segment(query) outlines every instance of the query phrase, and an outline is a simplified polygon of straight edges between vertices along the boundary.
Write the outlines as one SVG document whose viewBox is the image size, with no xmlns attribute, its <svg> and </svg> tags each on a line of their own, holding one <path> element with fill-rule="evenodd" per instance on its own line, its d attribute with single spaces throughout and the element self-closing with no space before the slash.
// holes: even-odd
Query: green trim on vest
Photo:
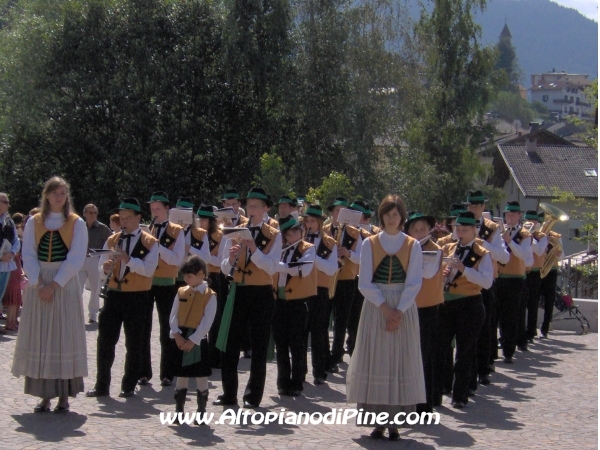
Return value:
<svg viewBox="0 0 600 450">
<path fill-rule="evenodd" d="M 68 252 L 68 250 L 57 229 L 54 231 L 47 231 L 40 240 L 37 251 L 38 260 L 45 262 L 62 262 L 66 260 Z"/>
<path fill-rule="evenodd" d="M 155 286 L 171 286 L 175 284 L 176 278 L 168 278 L 154 277 L 152 280 L 152 285 Z"/>
<path fill-rule="evenodd" d="M 527 277 L 524 275 L 518 275 L 504 274 L 500 273 L 498 276 L 498 278 L 510 278 L 523 279 Z"/>
<path fill-rule="evenodd" d="M 373 282 L 381 284 L 392 284 L 405 283 L 406 278 L 406 274 L 397 256 L 395 255 L 386 255 L 381 262 L 375 271 L 373 277 Z M 390 269 L 391 271 L 391 280 L 390 277 Z M 391 262 L 391 268 L 389 267 Z"/>
</svg>

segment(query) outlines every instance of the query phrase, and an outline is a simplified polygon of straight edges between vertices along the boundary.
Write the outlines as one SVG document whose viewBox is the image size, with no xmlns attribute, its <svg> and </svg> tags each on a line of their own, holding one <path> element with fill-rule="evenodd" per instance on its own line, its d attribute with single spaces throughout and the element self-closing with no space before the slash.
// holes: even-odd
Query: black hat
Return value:
<svg viewBox="0 0 600 450">
<path fill-rule="evenodd" d="M 224 194 L 222 199 L 220 200 L 223 201 L 233 199 L 240 199 L 240 195 L 237 189 L 233 188 L 229 188 L 231 189 L 226 189 L 225 194 Z"/>
<path fill-rule="evenodd" d="M 525 221 L 526 220 L 533 220 L 540 221 L 537 211 L 533 210 L 527 210 L 524 216 Z"/>
<path fill-rule="evenodd" d="M 456 220 L 452 226 L 471 226 L 475 227 L 476 225 L 476 220 L 474 216 L 474 213 L 469 211 L 466 211 L 459 213 L 456 219 Z"/>
<path fill-rule="evenodd" d="M 139 201 L 135 198 L 123 198 L 120 204 L 117 208 L 114 209 L 114 211 L 125 210 L 130 210 L 135 212 L 139 214 L 141 214 L 141 207 Z"/>
<path fill-rule="evenodd" d="M 158 202 L 166 203 L 167 205 L 171 205 L 171 203 L 166 193 L 162 191 L 157 191 L 152 194 L 150 200 L 145 203 L 149 203 Z"/>
<path fill-rule="evenodd" d="M 524 212 L 521 210 L 520 203 L 517 201 L 511 201 L 507 203 L 504 213 L 509 212 Z"/>
<path fill-rule="evenodd" d="M 457 217 L 460 213 L 466 211 L 464 204 L 454 203 L 453 203 L 450 208 L 450 212 L 448 217 L 446 218 L 453 218 Z"/>
<path fill-rule="evenodd" d="M 216 217 L 214 213 L 214 207 L 211 205 L 201 205 L 197 211 L 196 214 L 200 217 L 210 218 L 214 218 Z"/>
<path fill-rule="evenodd" d="M 465 204 L 483 204 L 489 200 L 485 198 L 485 197 L 481 190 L 477 190 L 473 191 L 469 191 L 467 197 L 467 201 L 463 203 Z"/>
<path fill-rule="evenodd" d="M 282 233 L 286 231 L 295 228 L 300 227 L 303 225 L 292 215 L 279 219 L 279 228 Z"/>
<path fill-rule="evenodd" d="M 179 197 L 176 203 L 176 208 L 183 209 L 193 209 L 194 207 L 193 200 L 189 197 Z"/>
<path fill-rule="evenodd" d="M 248 199 L 258 199 L 262 200 L 266 203 L 269 208 L 273 206 L 273 202 L 270 197 L 265 190 L 259 187 L 254 187 L 250 189 L 246 198 L 242 199 L 242 203 L 245 204 Z"/>
<path fill-rule="evenodd" d="M 297 201 L 296 199 L 292 199 L 291 197 L 287 195 L 283 195 L 276 204 L 277 205 L 284 203 L 287 203 L 294 207 L 297 206 Z"/>
<path fill-rule="evenodd" d="M 322 219 L 324 218 L 323 211 L 321 206 L 317 204 L 308 207 L 305 212 L 302 216 L 303 217 L 309 216 Z"/>
<path fill-rule="evenodd" d="M 330 211 L 331 212 L 336 206 L 349 207 L 349 203 L 346 199 L 341 197 L 337 197 L 332 204 L 327 207 L 328 211 Z"/>
<path fill-rule="evenodd" d="M 405 234 L 408 231 L 410 224 L 416 221 L 421 220 L 425 220 L 428 224 L 431 229 L 435 228 L 436 221 L 433 216 L 427 216 L 417 211 L 409 211 L 407 219 L 404 225 L 404 230 Z"/>
<path fill-rule="evenodd" d="M 350 209 L 361 212 L 364 216 L 370 217 L 371 215 L 371 211 L 369 207 L 365 202 L 360 199 L 356 199 L 350 206 Z"/>
</svg>

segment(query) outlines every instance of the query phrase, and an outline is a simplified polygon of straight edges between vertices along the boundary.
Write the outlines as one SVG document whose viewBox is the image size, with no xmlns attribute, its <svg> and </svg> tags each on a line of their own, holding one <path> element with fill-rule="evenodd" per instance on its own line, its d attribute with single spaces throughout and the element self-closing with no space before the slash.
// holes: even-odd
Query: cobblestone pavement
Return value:
<svg viewBox="0 0 600 450">
<path fill-rule="evenodd" d="M 171 448 L 187 446 L 211 446 L 226 448 L 274 449 L 279 448 L 344 448 L 348 447 L 425 449 L 442 447 L 455 448 L 547 449 L 570 448 L 581 449 L 598 448 L 598 334 L 581 335 L 556 331 L 546 340 L 537 340 L 528 353 L 516 353 L 514 366 L 497 362 L 490 387 L 480 386 L 476 395 L 464 410 L 452 410 L 448 396 L 438 411 L 441 417 L 439 425 L 417 425 L 401 430 L 400 442 L 374 441 L 367 436 L 372 429 L 355 426 L 352 420 L 348 425 L 258 425 L 162 426 L 159 419 L 160 411 L 174 411 L 173 387 L 161 388 L 158 381 L 139 389 L 134 398 L 122 399 L 117 397 L 124 364 L 124 346 L 122 340 L 118 343 L 110 397 L 93 399 L 80 395 L 71 401 L 71 412 L 65 415 L 32 413 L 38 399 L 23 394 L 23 380 L 13 377 L 10 372 L 16 337 L 14 333 L 0 337 L 2 381 L 0 391 L 1 449 L 53 448 L 76 449 L 117 448 Z M 328 413 L 333 408 L 353 407 L 345 404 L 345 375 L 347 356 L 339 374 L 330 376 L 326 385 L 314 386 L 309 376 L 302 397 L 279 397 L 275 387 L 276 363 L 269 363 L 265 394 L 259 412 L 295 411 Z M 97 324 L 86 325 L 89 368 L 89 376 L 85 379 L 86 389 L 93 388 L 95 373 Z M 219 416 L 223 409 L 209 403 L 221 392 L 220 372 L 216 369 L 210 379 L 210 394 L 208 410 Z M 153 364 L 156 372 L 159 359 L 158 322 L 155 317 L 152 347 Z M 240 389 L 246 384 L 250 360 L 240 359 Z M 191 411 L 195 403 L 195 395 L 188 395 L 187 407 Z M 190 380 L 190 392 L 196 391 Z"/>
</svg>

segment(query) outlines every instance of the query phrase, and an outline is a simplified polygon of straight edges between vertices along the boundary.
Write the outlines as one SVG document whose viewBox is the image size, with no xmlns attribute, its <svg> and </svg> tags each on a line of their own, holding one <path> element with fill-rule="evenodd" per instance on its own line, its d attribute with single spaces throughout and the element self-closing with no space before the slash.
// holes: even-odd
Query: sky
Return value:
<svg viewBox="0 0 600 450">
<path fill-rule="evenodd" d="M 554 2 L 566 7 L 572 8 L 578 10 L 581 14 L 594 20 L 598 22 L 598 0 L 552 0 Z"/>
</svg>

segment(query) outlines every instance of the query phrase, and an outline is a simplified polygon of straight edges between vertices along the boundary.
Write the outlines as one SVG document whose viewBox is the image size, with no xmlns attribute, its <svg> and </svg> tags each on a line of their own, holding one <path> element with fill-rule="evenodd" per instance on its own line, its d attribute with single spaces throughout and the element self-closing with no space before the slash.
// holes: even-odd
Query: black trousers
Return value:
<svg viewBox="0 0 600 450">
<path fill-rule="evenodd" d="M 356 277 L 354 281 L 354 295 L 350 310 L 347 331 L 348 335 L 346 341 L 346 345 L 349 355 L 352 356 L 355 345 L 359 322 L 364 300 L 364 296 L 360 292 L 358 288 L 358 277 Z"/>
<path fill-rule="evenodd" d="M 520 313 L 522 309 L 523 298 L 524 278 L 498 278 L 496 281 L 496 288 L 498 303 L 498 313 L 500 330 L 502 337 L 502 348 L 504 357 L 510 358 L 514 355 L 517 344 L 519 327 L 521 318 Z"/>
<path fill-rule="evenodd" d="M 303 384 L 306 350 L 306 334 L 308 311 L 306 299 L 286 300 L 278 298 L 275 303 L 273 318 L 273 332 L 276 349 L 277 367 L 278 371 L 277 380 L 277 389 L 302 391 Z"/>
<path fill-rule="evenodd" d="M 119 338 L 122 325 L 125 333 L 125 344 L 126 352 L 124 372 L 120 388 L 125 391 L 133 391 L 141 374 L 141 365 L 143 341 L 143 331 L 146 319 L 147 305 L 150 301 L 149 292 L 125 292 L 109 291 L 98 320 L 97 359 L 97 373 L 95 389 L 108 392 L 111 381 L 111 370 L 115 357 L 115 348 Z"/>
<path fill-rule="evenodd" d="M 333 341 L 331 349 L 331 355 L 329 365 L 340 363 L 343 359 L 344 351 L 344 340 L 345 336 L 354 295 L 355 283 L 354 279 L 350 280 L 338 280 L 335 295 L 330 304 L 333 314 Z"/>
<path fill-rule="evenodd" d="M 477 341 L 484 319 L 485 312 L 481 295 L 445 301 L 446 310 L 440 321 L 441 340 L 443 346 L 449 346 L 454 336 L 456 337 L 456 352 L 454 368 L 454 380 L 452 394 L 453 401 L 468 402 L 468 387 Z"/>
<path fill-rule="evenodd" d="M 541 284 L 540 270 L 528 272 L 526 280 L 527 286 L 527 297 L 526 308 L 527 312 L 526 331 L 526 340 L 532 339 L 537 336 L 537 321 L 540 298 Z"/>
<path fill-rule="evenodd" d="M 210 287 L 216 294 L 217 304 L 217 308 L 215 317 L 208 334 L 208 351 L 210 362 L 210 366 L 213 368 L 220 368 L 220 363 L 221 353 L 215 346 L 217 338 L 226 299 L 222 294 L 221 289 L 221 273 L 209 273 L 208 276 Z"/>
<path fill-rule="evenodd" d="M 556 288 L 558 276 L 558 269 L 554 269 L 549 272 L 545 278 L 541 279 L 541 293 L 544 303 L 544 317 L 540 332 L 547 335 L 549 328 L 552 318 L 554 307 L 554 303 L 556 295 Z"/>
<path fill-rule="evenodd" d="M 433 406 L 439 406 L 442 404 L 443 394 L 451 392 L 454 378 L 454 348 L 452 345 L 452 339 L 448 342 L 442 339 L 441 330 L 441 324 L 449 321 L 448 303 L 445 302 L 439 305 L 438 314 L 438 336 L 437 345 L 435 349 L 434 366 Z"/>
<path fill-rule="evenodd" d="M 227 402 L 235 402 L 237 398 L 238 384 L 238 376 L 237 369 L 242 340 L 245 331 L 249 325 L 251 336 L 251 344 L 253 353 L 251 363 L 250 375 L 247 386 L 247 392 L 242 399 L 259 406 L 263 396 L 266 374 L 267 353 L 271 331 L 271 325 L 275 302 L 271 285 L 264 286 L 237 286 L 226 351 L 222 354 L 221 369 L 223 388 L 223 399 Z"/>
<path fill-rule="evenodd" d="M 308 333 L 310 333 L 312 368 L 312 373 L 315 378 L 321 378 L 326 379 L 329 359 L 329 320 L 331 308 L 331 301 L 328 294 L 328 288 L 324 287 L 317 287 L 317 296 L 310 297 L 307 302 L 308 304 L 308 324 L 305 337 L 303 342 L 308 342 Z M 305 374 L 307 371 L 307 355 L 305 351 L 304 362 L 305 360 Z"/>
<path fill-rule="evenodd" d="M 172 381 L 174 377 L 173 372 L 174 362 L 173 358 L 175 354 L 176 345 L 173 339 L 169 337 L 170 329 L 169 320 L 172 307 L 178 288 L 175 284 L 168 286 L 152 286 L 150 293 L 150 301 L 147 306 L 145 322 L 143 333 L 143 345 L 141 365 L 141 376 L 150 380 L 153 374 L 151 359 L 151 341 L 154 303 L 156 303 L 157 312 L 160 328 L 159 339 L 161 348 L 160 371 L 160 380 L 167 379 Z"/>
<path fill-rule="evenodd" d="M 483 376 L 490 374 L 490 359 L 492 355 L 492 343 L 497 337 L 497 325 L 493 320 L 496 315 L 496 301 L 494 288 L 493 286 L 489 289 L 482 289 L 482 299 L 485 311 L 485 318 L 479 336 L 477 343 L 476 362 L 474 375 Z"/>
<path fill-rule="evenodd" d="M 439 340 L 438 325 L 438 315 L 439 305 L 428 307 L 418 309 L 419 318 L 420 336 L 421 349 L 426 392 L 426 403 L 417 405 L 417 412 L 432 412 L 434 404 L 434 394 L 435 372 L 434 372 L 436 352 Z"/>
<path fill-rule="evenodd" d="M 499 325 L 498 312 L 498 302 L 497 289 L 496 278 L 490 290 L 493 297 L 492 307 L 490 313 L 490 326 L 491 338 L 490 343 L 489 366 L 493 365 L 496 359 L 498 359 L 498 329 Z"/>
</svg>

